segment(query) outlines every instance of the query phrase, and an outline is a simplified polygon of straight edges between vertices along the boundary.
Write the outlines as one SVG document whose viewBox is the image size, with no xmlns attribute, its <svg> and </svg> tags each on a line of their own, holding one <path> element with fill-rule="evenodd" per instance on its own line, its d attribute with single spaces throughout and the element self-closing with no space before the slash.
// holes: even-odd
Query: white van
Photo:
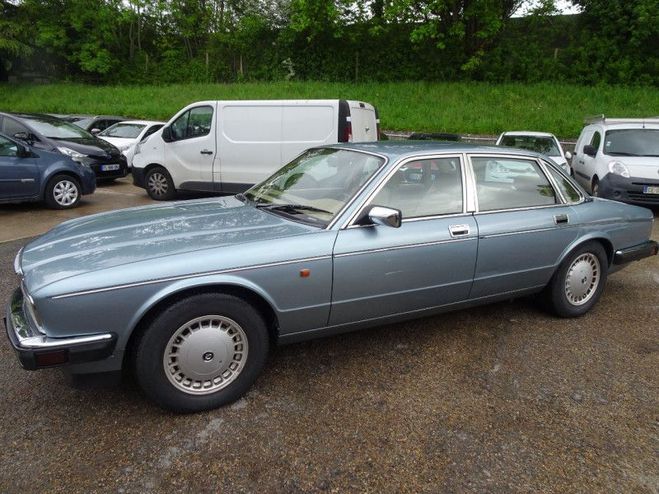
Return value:
<svg viewBox="0 0 659 494">
<path fill-rule="evenodd" d="M 368 142 L 378 140 L 378 119 L 376 109 L 369 103 L 344 100 L 256 100 L 252 101 L 203 101 L 194 103 L 179 111 L 165 126 L 139 145 L 135 152 L 132 171 L 135 185 L 146 189 L 152 199 L 165 200 L 174 198 L 177 190 L 235 193 L 243 191 L 264 179 L 306 149 L 315 146 L 343 142 Z"/>
</svg>

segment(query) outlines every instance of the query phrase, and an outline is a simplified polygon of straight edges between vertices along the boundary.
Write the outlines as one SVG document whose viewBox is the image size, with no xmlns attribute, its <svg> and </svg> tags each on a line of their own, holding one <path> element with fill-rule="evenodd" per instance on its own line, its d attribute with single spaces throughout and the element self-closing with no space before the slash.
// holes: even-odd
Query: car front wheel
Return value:
<svg viewBox="0 0 659 494">
<path fill-rule="evenodd" d="M 212 409 L 229 403 L 241 397 L 252 385 L 262 370 L 267 356 L 269 343 L 267 327 L 260 313 L 245 301 L 230 295 L 209 293 L 196 295 L 177 302 L 159 314 L 147 328 L 138 342 L 133 357 L 137 380 L 147 396 L 164 408 L 181 413 L 195 412 Z"/>
<path fill-rule="evenodd" d="M 561 317 L 577 317 L 586 313 L 596 304 L 602 293 L 606 282 L 608 269 L 608 259 L 604 249 L 599 242 L 588 242 L 575 250 L 564 260 L 547 288 L 546 294 L 546 301 L 555 314 Z"/>
<path fill-rule="evenodd" d="M 155 200 L 171 200 L 176 196 L 176 192 L 172 178 L 165 168 L 159 166 L 152 168 L 146 173 L 145 182 L 147 192 L 150 197 Z"/>
<path fill-rule="evenodd" d="M 47 206 L 53 209 L 68 209 L 76 207 L 79 204 L 81 196 L 80 185 L 77 179 L 67 175 L 57 175 L 50 179 L 46 186 L 44 194 L 44 199 Z"/>
</svg>

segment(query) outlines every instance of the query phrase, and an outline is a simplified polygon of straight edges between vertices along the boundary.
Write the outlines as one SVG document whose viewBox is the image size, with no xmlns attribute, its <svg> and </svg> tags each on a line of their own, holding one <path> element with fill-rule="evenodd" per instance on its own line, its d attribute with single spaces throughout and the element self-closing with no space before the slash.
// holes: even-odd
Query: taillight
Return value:
<svg viewBox="0 0 659 494">
<path fill-rule="evenodd" d="M 348 120 L 345 125 L 343 135 L 341 139 L 340 138 L 340 142 L 351 142 L 353 141 L 352 128 L 351 122 Z"/>
</svg>

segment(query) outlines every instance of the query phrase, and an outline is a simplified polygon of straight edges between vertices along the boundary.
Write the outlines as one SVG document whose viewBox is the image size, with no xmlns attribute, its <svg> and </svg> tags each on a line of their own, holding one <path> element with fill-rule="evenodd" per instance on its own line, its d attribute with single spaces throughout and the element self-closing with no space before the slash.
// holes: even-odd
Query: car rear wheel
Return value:
<svg viewBox="0 0 659 494">
<path fill-rule="evenodd" d="M 608 268 L 608 260 L 604 249 L 599 242 L 588 242 L 575 250 L 565 259 L 552 279 L 545 294 L 549 306 L 559 317 L 578 317 L 589 311 L 597 302 L 600 297 L 606 283 Z"/>
<path fill-rule="evenodd" d="M 250 388 L 262 370 L 268 353 L 269 339 L 266 325 L 261 314 L 248 303 L 236 297 L 223 294 L 200 294 L 177 302 L 159 314 L 148 327 L 136 344 L 133 361 L 137 379 L 145 394 L 162 407 L 177 412 L 186 413 L 213 409 L 238 399 Z"/>
<path fill-rule="evenodd" d="M 57 175 L 50 179 L 46 186 L 44 194 L 44 199 L 48 207 L 55 209 L 68 209 L 76 207 L 79 204 L 81 196 L 80 185 L 77 179 L 67 175 Z"/>
<path fill-rule="evenodd" d="M 145 177 L 145 184 L 148 195 L 155 200 L 170 200 L 174 198 L 176 194 L 176 192 L 173 181 L 166 169 L 158 166 L 148 170 Z"/>
</svg>

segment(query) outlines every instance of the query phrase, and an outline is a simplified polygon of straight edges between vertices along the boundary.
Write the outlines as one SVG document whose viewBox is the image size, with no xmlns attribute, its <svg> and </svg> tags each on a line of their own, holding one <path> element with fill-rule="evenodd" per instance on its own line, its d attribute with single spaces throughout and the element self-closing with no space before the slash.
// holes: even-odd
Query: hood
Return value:
<svg viewBox="0 0 659 494">
<path fill-rule="evenodd" d="M 91 137 L 89 138 L 81 138 L 61 139 L 49 138 L 55 146 L 63 146 L 88 156 L 92 156 L 104 158 L 114 157 L 118 157 L 120 154 L 119 150 L 111 143 L 95 137 Z"/>
<path fill-rule="evenodd" d="M 167 257 L 179 254 L 190 254 L 209 249 L 258 241 L 264 243 L 271 239 L 316 232 L 317 228 L 293 222 L 247 205 L 232 197 L 169 203 L 165 205 L 138 207 L 94 215 L 65 222 L 27 245 L 23 251 L 21 265 L 28 286 L 33 292 L 49 284 L 77 275 L 152 259 L 158 259 L 165 263 Z"/>
</svg>

